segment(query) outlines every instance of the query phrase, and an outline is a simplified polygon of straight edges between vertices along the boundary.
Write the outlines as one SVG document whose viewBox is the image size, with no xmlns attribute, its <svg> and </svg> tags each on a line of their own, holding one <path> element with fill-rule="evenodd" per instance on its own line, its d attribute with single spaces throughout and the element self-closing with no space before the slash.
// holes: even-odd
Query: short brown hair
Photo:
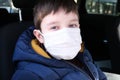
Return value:
<svg viewBox="0 0 120 80">
<path fill-rule="evenodd" d="M 40 27 L 42 20 L 45 16 L 49 14 L 53 11 L 54 15 L 60 8 L 61 10 L 61 8 L 65 10 L 66 13 L 73 12 L 77 14 L 78 16 L 78 9 L 77 4 L 73 1 L 75 0 L 39 0 L 39 1 L 34 7 L 34 11 L 33 9 L 34 13 L 33 11 L 34 19 L 34 24 L 36 28 L 36 29 L 40 29 Z"/>
</svg>

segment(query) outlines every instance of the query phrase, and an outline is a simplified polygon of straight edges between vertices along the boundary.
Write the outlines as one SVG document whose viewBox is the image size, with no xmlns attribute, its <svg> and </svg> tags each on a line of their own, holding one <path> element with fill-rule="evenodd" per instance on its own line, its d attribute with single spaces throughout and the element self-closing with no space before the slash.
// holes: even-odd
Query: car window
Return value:
<svg viewBox="0 0 120 80">
<path fill-rule="evenodd" d="M 7 9 L 8 13 L 18 13 L 18 9 L 14 7 L 13 2 L 12 4 L 12 0 L 0 0 L 0 8 L 4 8 Z"/>
<path fill-rule="evenodd" d="M 116 15 L 117 13 L 116 12 L 117 0 L 86 0 L 86 8 L 88 13 L 91 14 L 101 14 L 112 15 Z"/>
<path fill-rule="evenodd" d="M 0 6 L 10 6 L 9 2 L 7 1 L 9 0 L 0 0 Z"/>
</svg>

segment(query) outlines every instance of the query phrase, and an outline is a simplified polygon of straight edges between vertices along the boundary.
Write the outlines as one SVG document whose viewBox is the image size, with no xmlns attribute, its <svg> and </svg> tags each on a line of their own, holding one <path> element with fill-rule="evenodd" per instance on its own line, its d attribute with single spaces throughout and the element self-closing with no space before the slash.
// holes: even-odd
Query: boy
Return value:
<svg viewBox="0 0 120 80">
<path fill-rule="evenodd" d="M 31 27 L 22 34 L 19 39 L 16 45 L 15 52 L 13 58 L 14 63 L 16 63 L 17 67 L 17 69 L 15 73 L 12 78 L 12 80 L 107 80 L 105 76 L 100 69 L 96 67 L 93 63 L 91 56 L 90 56 L 88 51 L 85 48 L 82 52 L 81 49 L 81 43 L 82 43 L 79 26 L 79 18 L 76 3 L 72 0 L 40 0 L 34 8 L 34 20 L 35 28 Z"/>
</svg>

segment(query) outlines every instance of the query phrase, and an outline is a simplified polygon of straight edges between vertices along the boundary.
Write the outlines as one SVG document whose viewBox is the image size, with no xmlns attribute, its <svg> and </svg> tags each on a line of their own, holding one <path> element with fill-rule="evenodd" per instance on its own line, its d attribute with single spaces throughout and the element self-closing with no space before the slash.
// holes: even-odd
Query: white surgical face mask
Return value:
<svg viewBox="0 0 120 80">
<path fill-rule="evenodd" d="M 78 53 L 81 48 L 81 44 L 82 42 L 80 33 L 80 29 L 78 28 L 63 28 L 63 29 L 56 31 L 43 34 L 42 34 L 44 38 L 44 45 L 46 49 L 52 57 L 57 58 L 55 59 L 60 59 L 69 60 L 74 58 Z"/>
</svg>

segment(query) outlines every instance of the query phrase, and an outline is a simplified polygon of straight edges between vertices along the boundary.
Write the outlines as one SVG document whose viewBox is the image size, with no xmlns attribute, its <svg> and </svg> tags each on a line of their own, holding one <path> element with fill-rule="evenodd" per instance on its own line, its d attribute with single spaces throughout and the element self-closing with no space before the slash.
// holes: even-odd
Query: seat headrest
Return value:
<svg viewBox="0 0 120 80">
<path fill-rule="evenodd" d="M 36 3 L 38 3 L 36 2 L 40 0 L 11 0 L 13 1 L 13 5 L 17 8 L 33 8 Z"/>
<path fill-rule="evenodd" d="M 1 15 L 8 14 L 8 13 L 7 9 L 1 8 L 0 9 L 0 13 Z"/>
</svg>

